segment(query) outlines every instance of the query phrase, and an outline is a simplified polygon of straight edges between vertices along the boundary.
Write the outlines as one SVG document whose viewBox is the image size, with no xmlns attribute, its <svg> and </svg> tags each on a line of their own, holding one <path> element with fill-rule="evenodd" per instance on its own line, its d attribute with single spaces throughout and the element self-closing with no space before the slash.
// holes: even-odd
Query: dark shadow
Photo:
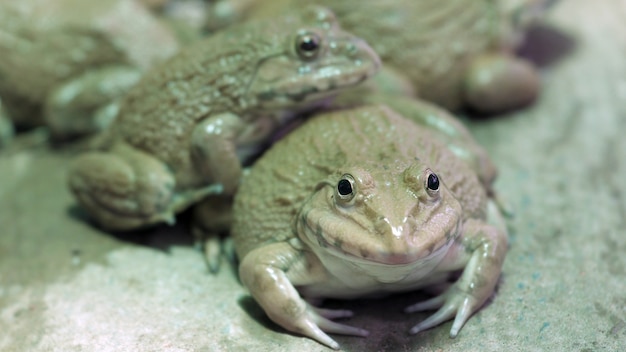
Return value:
<svg viewBox="0 0 626 352">
<path fill-rule="evenodd" d="M 559 30 L 546 24 L 536 24 L 527 29 L 526 34 L 526 38 L 523 44 L 517 51 L 518 55 L 528 60 L 539 68 L 546 68 L 552 66 L 572 53 L 576 48 L 576 41 L 571 37 Z"/>
<path fill-rule="evenodd" d="M 191 215 L 189 211 L 183 212 L 176 217 L 176 224 L 172 226 L 165 224 L 160 224 L 149 228 L 129 231 L 110 231 L 103 229 L 93 222 L 85 210 L 76 204 L 74 204 L 67 209 L 68 216 L 74 220 L 87 223 L 94 227 L 99 229 L 104 235 L 108 235 L 121 241 L 133 244 L 152 248 L 167 252 L 171 246 L 191 246 L 195 243 L 189 227 L 191 221 Z"/>
<path fill-rule="evenodd" d="M 254 299 L 250 295 L 246 295 L 239 298 L 237 303 L 243 311 L 247 313 L 249 317 L 261 325 L 268 329 L 278 333 L 291 333 L 271 321 L 264 311 Z"/>
</svg>

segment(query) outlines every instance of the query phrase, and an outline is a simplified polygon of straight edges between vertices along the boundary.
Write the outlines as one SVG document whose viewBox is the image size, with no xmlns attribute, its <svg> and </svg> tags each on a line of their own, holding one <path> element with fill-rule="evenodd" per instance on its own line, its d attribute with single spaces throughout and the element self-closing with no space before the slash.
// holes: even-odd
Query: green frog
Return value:
<svg viewBox="0 0 626 352">
<path fill-rule="evenodd" d="M 456 336 L 466 321 L 493 294 L 505 257 L 508 236 L 500 210 L 490 195 L 495 169 L 485 155 L 468 156 L 481 149 L 460 126 L 432 117 L 436 109 L 425 104 L 423 113 L 406 104 L 394 104 L 398 111 L 385 104 L 375 103 L 317 114 L 270 148 L 252 167 L 243 180 L 234 200 L 232 233 L 235 249 L 240 261 L 239 273 L 242 282 L 271 319 L 285 329 L 311 338 L 337 350 L 340 345 L 326 333 L 367 336 L 367 330 L 334 322 L 333 319 L 352 316 L 351 311 L 317 308 L 307 302 L 327 298 L 350 299 L 361 297 L 375 297 L 396 292 L 416 290 L 448 281 L 451 273 L 463 270 L 460 278 L 439 296 L 407 307 L 406 312 L 438 309 L 436 313 L 411 328 L 410 333 L 414 334 L 454 318 L 450 335 Z"/>
<path fill-rule="evenodd" d="M 422 0 L 418 1 L 396 0 L 379 1 L 375 0 L 316 0 L 315 3 L 328 7 L 335 12 L 345 28 L 368 41 L 384 62 L 385 72 L 394 77 L 403 76 L 413 88 L 410 93 L 449 109 L 455 110 L 467 107 L 482 113 L 499 113 L 525 106 L 535 99 L 539 91 L 540 77 L 534 66 L 527 60 L 515 56 L 514 51 L 520 42 L 525 28 L 536 19 L 543 8 L 555 1 L 541 0 Z M 209 25 L 221 25 L 244 18 L 273 16 L 286 8 L 301 6 L 309 0 L 277 0 L 270 2 L 254 0 L 220 0 L 212 7 L 209 16 Z M 377 79 L 384 80 L 388 75 L 378 75 Z"/>
<path fill-rule="evenodd" d="M 6 1 L 0 4 L 0 73 L 0 96 L 10 118 L 14 124 L 22 127 L 47 126 L 52 136 L 61 139 L 89 134 L 102 130 L 114 117 L 117 111 L 116 101 L 135 83 L 146 69 L 174 54 L 179 48 L 178 41 L 166 26 L 160 22 L 142 5 L 135 1 L 119 0 L 108 0 L 93 2 L 78 0 L 27 0 L 16 2 Z"/>
<path fill-rule="evenodd" d="M 98 150 L 81 155 L 73 164 L 69 173 L 69 186 L 79 202 L 103 228 L 113 230 L 130 230 L 162 222 L 173 223 L 177 213 L 211 195 L 227 203 L 238 186 L 242 169 L 268 141 L 274 130 L 302 112 L 323 104 L 343 90 L 359 85 L 377 72 L 381 61 L 366 42 L 342 29 L 331 11 L 319 6 L 306 6 L 300 9 L 269 20 L 250 21 L 231 27 L 186 47 L 171 59 L 147 73 L 122 101 L 118 115 L 113 124 L 99 137 Z"/>
</svg>

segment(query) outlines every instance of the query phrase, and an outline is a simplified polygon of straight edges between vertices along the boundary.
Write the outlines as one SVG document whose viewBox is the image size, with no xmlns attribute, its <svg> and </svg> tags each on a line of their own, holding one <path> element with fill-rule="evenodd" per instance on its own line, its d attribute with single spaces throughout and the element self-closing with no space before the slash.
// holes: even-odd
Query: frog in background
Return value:
<svg viewBox="0 0 626 352">
<path fill-rule="evenodd" d="M 0 5 L 0 98 L 9 118 L 15 126 L 27 128 L 44 125 L 48 128 L 52 137 L 58 140 L 94 133 L 103 129 L 114 117 L 117 111 L 116 101 L 137 82 L 143 71 L 174 54 L 179 48 L 178 41 L 166 26 L 160 22 L 142 5 L 135 1 L 117 0 L 107 0 L 94 2 L 78 0 L 27 0 L 16 2 L 4 1 Z"/>
<path fill-rule="evenodd" d="M 384 82 L 393 81 L 403 78 L 412 89 L 406 91 L 409 95 L 413 94 L 451 110 L 467 108 L 486 114 L 502 113 L 528 105 L 538 96 L 541 76 L 529 61 L 515 56 L 514 50 L 522 41 L 524 29 L 539 18 L 542 11 L 555 1 L 543 0 L 422 0 L 418 1 L 404 0 L 316 0 L 315 3 L 328 7 L 335 12 L 345 28 L 366 40 L 380 56 L 384 64 L 384 70 L 375 78 Z M 287 8 L 302 6 L 308 0 L 278 0 L 269 2 L 256 0 L 220 0 L 210 8 L 207 25 L 217 27 L 245 18 L 271 17 Z"/>
</svg>

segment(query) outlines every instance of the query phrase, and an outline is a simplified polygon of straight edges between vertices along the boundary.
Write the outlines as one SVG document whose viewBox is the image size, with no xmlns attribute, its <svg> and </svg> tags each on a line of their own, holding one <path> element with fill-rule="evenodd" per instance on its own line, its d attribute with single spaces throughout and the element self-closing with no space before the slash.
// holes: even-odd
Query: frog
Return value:
<svg viewBox="0 0 626 352">
<path fill-rule="evenodd" d="M 164 60 L 178 51 L 180 46 L 178 40 L 168 28 L 137 1 L 115 0 L 88 2 L 77 0 L 28 0 L 17 2 L 3 2 L 0 6 L 0 50 L 4 53 L 0 58 L 0 95 L 10 120 L 21 130 L 45 125 L 53 139 L 62 141 L 95 133 L 104 129 L 113 119 L 117 112 L 117 102 L 149 67 Z"/>
<path fill-rule="evenodd" d="M 452 275 L 461 271 L 460 277 L 441 294 L 406 307 L 407 313 L 438 309 L 433 315 L 408 330 L 412 335 L 454 318 L 449 336 L 455 337 L 474 312 L 478 310 L 494 292 L 507 250 L 508 235 L 503 215 L 485 187 L 487 173 L 475 169 L 481 166 L 457 155 L 439 131 L 433 131 L 426 119 L 406 117 L 385 103 L 365 104 L 318 113 L 276 143 L 250 167 L 234 199 L 231 235 L 239 262 L 239 276 L 242 283 L 271 320 L 285 329 L 312 339 L 333 349 L 340 347 L 329 333 L 366 337 L 369 331 L 334 321 L 354 315 L 350 310 L 318 308 L 312 304 L 326 298 L 345 299 L 377 297 L 447 284 Z"/>
<path fill-rule="evenodd" d="M 540 91 L 541 78 L 537 69 L 530 61 L 515 55 L 515 51 L 523 41 L 524 30 L 539 20 L 547 7 L 555 1 L 539 0 L 458 0 L 444 1 L 430 0 L 418 1 L 396 0 L 387 1 L 365 0 L 316 0 L 315 3 L 328 7 L 337 14 L 345 28 L 367 40 L 382 58 L 385 67 L 402 75 L 417 97 L 433 102 L 449 110 L 457 111 L 468 110 L 477 114 L 490 115 L 501 114 L 525 107 L 535 101 Z M 217 26 L 247 18 L 270 17 L 286 8 L 302 6 L 308 0 L 277 0 L 270 3 L 252 0 L 220 0 L 211 8 L 208 21 Z M 386 77 L 378 74 L 377 78 Z"/>
<path fill-rule="evenodd" d="M 79 156 L 73 161 L 68 174 L 68 185 L 78 202 L 98 225 L 106 230 L 125 231 L 151 226 L 161 223 L 174 224 L 178 213 L 196 204 L 213 199 L 228 202 L 237 189 L 243 170 L 265 146 L 274 130 L 307 111 L 326 104 L 339 92 L 357 86 L 375 74 L 380 66 L 380 59 L 365 41 L 343 30 L 331 10 L 319 6 L 307 6 L 271 19 L 245 22 L 216 33 L 184 48 L 169 60 L 146 73 L 122 100 L 117 118 L 97 139 L 92 150 Z"/>
</svg>

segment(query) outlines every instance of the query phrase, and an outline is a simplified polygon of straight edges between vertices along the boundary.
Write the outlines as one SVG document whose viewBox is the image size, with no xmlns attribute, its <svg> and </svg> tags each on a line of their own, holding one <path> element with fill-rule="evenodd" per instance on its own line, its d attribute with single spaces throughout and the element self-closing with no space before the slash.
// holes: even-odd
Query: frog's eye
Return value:
<svg viewBox="0 0 626 352">
<path fill-rule="evenodd" d="M 349 174 L 345 174 L 340 179 L 337 184 L 336 192 L 339 199 L 343 201 L 349 201 L 353 199 L 355 195 L 355 182 L 353 177 Z"/>
<path fill-rule="evenodd" d="M 430 172 L 426 180 L 426 188 L 429 195 L 434 196 L 438 191 L 440 186 L 440 182 L 438 177 L 435 173 L 431 172 Z"/>
<path fill-rule="evenodd" d="M 303 59 L 309 60 L 315 58 L 319 54 L 321 47 L 321 38 L 315 33 L 308 32 L 299 35 L 296 37 L 295 48 L 298 55 Z"/>
</svg>

